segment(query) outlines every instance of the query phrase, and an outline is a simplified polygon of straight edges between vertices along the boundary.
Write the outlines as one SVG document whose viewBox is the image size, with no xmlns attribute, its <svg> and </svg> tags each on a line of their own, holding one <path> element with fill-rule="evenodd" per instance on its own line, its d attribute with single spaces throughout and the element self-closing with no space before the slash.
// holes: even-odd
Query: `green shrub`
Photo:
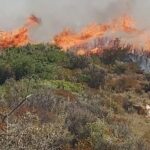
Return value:
<svg viewBox="0 0 150 150">
<path fill-rule="evenodd" d="M 2 84 L 8 79 L 13 77 L 14 75 L 13 71 L 10 65 L 5 62 L 0 61 L 0 84 Z"/>
<path fill-rule="evenodd" d="M 45 85 L 51 88 L 60 89 L 67 90 L 68 91 L 80 93 L 84 90 L 84 86 L 82 84 L 78 83 L 72 83 L 67 81 L 57 80 L 53 80 L 49 81 L 45 81 L 44 84 Z"/>
<path fill-rule="evenodd" d="M 67 57 L 66 58 L 66 53 L 62 52 L 61 49 L 53 45 L 49 45 L 39 44 L 37 45 L 28 45 L 23 47 L 13 48 L 9 48 L 4 51 L 6 52 L 2 54 L 0 58 L 0 62 L 2 62 L 0 65 L 0 73 L 1 84 L 5 82 L 6 79 L 11 77 L 15 77 L 16 80 L 23 79 L 21 78 L 35 75 L 45 79 L 54 79 L 57 74 L 57 70 L 58 66 L 63 66 L 66 61 Z M 14 75 L 14 76 L 12 75 L 13 73 Z"/>
<path fill-rule="evenodd" d="M 86 77 L 85 75 L 87 82 L 88 86 L 92 88 L 99 88 L 99 86 L 103 87 L 105 82 L 106 74 L 105 70 L 101 68 L 100 67 L 95 65 L 90 65 L 92 66 L 89 66 L 87 70 L 85 72 Z"/>
<path fill-rule="evenodd" d="M 31 57 L 27 56 L 21 56 L 18 58 L 14 59 L 14 61 L 12 63 L 12 68 L 14 71 L 16 80 L 18 80 L 26 76 L 30 76 L 35 73 L 35 63 L 33 59 Z"/>
<path fill-rule="evenodd" d="M 43 72 L 39 70 L 40 71 L 37 75 L 42 79 L 53 80 L 57 80 L 59 77 L 59 73 L 60 67 L 58 65 L 54 64 L 48 64 L 44 66 L 43 67 Z"/>
<path fill-rule="evenodd" d="M 71 69 L 75 69 L 78 68 L 83 69 L 87 67 L 90 63 L 91 59 L 89 57 L 85 56 L 78 56 L 72 53 L 68 53 L 67 57 L 68 55 L 68 58 L 67 67 Z"/>
<path fill-rule="evenodd" d="M 107 149 L 106 150 L 111 148 L 110 146 L 113 139 L 112 140 L 110 129 L 109 131 L 109 126 L 104 122 L 100 120 L 97 120 L 97 121 L 93 123 L 88 125 L 90 130 L 90 134 L 93 146 L 95 150 L 99 150 L 99 149 L 103 150 Z"/>
</svg>

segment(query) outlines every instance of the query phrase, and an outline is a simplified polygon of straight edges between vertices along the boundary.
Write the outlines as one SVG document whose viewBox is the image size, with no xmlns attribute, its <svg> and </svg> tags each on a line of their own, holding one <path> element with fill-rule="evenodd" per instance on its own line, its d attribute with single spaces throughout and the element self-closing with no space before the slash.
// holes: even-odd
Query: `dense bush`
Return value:
<svg viewBox="0 0 150 150">
<path fill-rule="evenodd" d="M 11 66 L 5 62 L 0 61 L 0 84 L 2 84 L 8 79 L 13 77 L 14 76 L 14 72 L 12 70 Z"/>
<path fill-rule="evenodd" d="M 26 56 L 22 57 L 23 56 L 19 56 L 19 57 L 13 60 L 12 65 L 12 70 L 14 71 L 16 80 L 18 80 L 26 76 L 30 76 L 35 73 L 35 64 L 34 60 L 30 57 Z"/>
<path fill-rule="evenodd" d="M 60 64 L 61 66 L 65 62 L 67 58 L 65 53 L 61 52 L 59 48 L 53 45 L 48 45 L 41 44 L 37 45 L 28 45 L 24 47 L 14 48 L 10 48 L 5 50 L 5 53 L 0 56 L 0 83 L 3 84 L 7 78 L 13 77 L 17 80 L 21 79 L 24 77 L 29 77 L 35 75 L 40 77 L 41 78 L 53 78 L 53 77 L 52 73 L 56 73 L 54 72 L 58 70 L 53 68 L 56 68 L 56 63 L 58 67 Z"/>
<path fill-rule="evenodd" d="M 124 48 L 120 47 L 114 48 L 116 47 L 104 50 L 103 54 L 100 56 L 101 60 L 104 64 L 114 64 L 116 60 L 117 61 L 125 61 L 127 57 L 129 48 L 127 47 Z"/>
<path fill-rule="evenodd" d="M 71 69 L 75 69 L 77 68 L 84 69 L 85 68 L 90 64 L 91 60 L 89 57 L 85 56 L 78 56 L 72 53 L 68 53 L 68 56 L 67 54 L 69 61 L 68 59 L 67 66 L 68 67 Z"/>
<path fill-rule="evenodd" d="M 94 121 L 95 119 L 95 118 L 91 112 L 85 107 L 84 106 L 83 104 L 78 103 L 76 104 L 72 104 L 68 106 L 68 114 L 67 118 L 66 123 L 68 127 L 70 132 L 78 138 L 80 138 L 78 139 L 85 137 L 83 138 L 88 137 L 88 131 L 86 131 L 86 124 Z"/>
<path fill-rule="evenodd" d="M 90 65 L 85 71 L 86 79 L 88 81 L 86 81 L 89 86 L 89 87 L 94 88 L 99 88 L 99 86 L 102 86 L 103 87 L 105 82 L 106 74 L 105 70 L 104 69 L 99 67 L 99 66 L 94 65 Z"/>
<path fill-rule="evenodd" d="M 108 125 L 101 121 L 102 120 L 97 120 L 96 122 L 89 124 L 90 131 L 90 135 L 92 140 L 93 146 L 95 150 L 104 149 L 108 149 L 110 148 L 109 144 L 109 140 L 111 140 L 111 139 L 110 135 L 111 136 Z"/>
</svg>

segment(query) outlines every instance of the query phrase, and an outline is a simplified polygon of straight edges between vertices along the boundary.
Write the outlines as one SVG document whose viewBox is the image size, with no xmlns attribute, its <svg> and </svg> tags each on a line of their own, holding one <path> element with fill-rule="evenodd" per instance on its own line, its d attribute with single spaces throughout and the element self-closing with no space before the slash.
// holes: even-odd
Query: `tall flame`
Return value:
<svg viewBox="0 0 150 150">
<path fill-rule="evenodd" d="M 118 31 L 129 32 L 137 32 L 137 29 L 135 27 L 134 20 L 132 20 L 132 18 L 128 16 L 124 16 L 122 17 L 121 17 L 112 21 L 112 22 L 104 24 L 92 24 L 88 26 L 83 29 L 82 29 L 80 33 L 75 33 L 69 30 L 65 30 L 61 33 L 59 34 L 55 37 L 53 42 L 66 50 L 70 48 L 76 46 L 74 45 L 79 45 L 86 42 L 91 39 L 93 39 L 99 37 L 103 37 L 106 33 L 111 32 L 113 33 Z"/>
<path fill-rule="evenodd" d="M 1 31 L 0 34 L 0 49 L 5 48 L 12 47 L 16 47 L 23 46 L 29 43 L 30 41 L 29 34 L 29 30 L 31 27 L 36 25 L 40 23 L 40 18 L 39 20 L 36 16 L 32 15 L 27 19 L 27 20 L 24 26 L 11 32 L 7 32 Z"/>
<path fill-rule="evenodd" d="M 61 47 L 66 51 L 70 50 L 75 52 L 79 55 L 83 55 L 87 53 L 93 54 L 97 53 L 101 53 L 103 49 L 107 48 L 112 47 L 119 43 L 127 44 L 131 44 L 133 49 L 141 49 L 141 48 L 147 51 L 150 51 L 150 32 L 147 31 L 149 30 L 142 30 L 137 27 L 136 28 L 136 23 L 134 19 L 128 15 L 124 15 L 104 24 L 94 24 L 94 23 L 84 28 L 79 32 L 75 32 L 69 29 L 65 29 L 65 30 L 54 37 L 52 43 L 56 44 L 57 46 Z M 29 43 L 32 43 L 29 37 L 29 34 L 30 28 L 35 26 L 41 23 L 40 19 L 33 15 L 31 15 L 27 20 L 25 24 L 22 27 L 11 32 L 7 32 L 1 31 L 0 34 L 0 49 L 6 48 L 9 47 L 14 47 L 23 46 Z M 118 38 L 121 40 L 116 40 L 116 38 Z"/>
<path fill-rule="evenodd" d="M 121 36 L 122 33 L 124 33 L 127 35 L 124 37 L 122 37 L 123 41 L 125 37 L 125 42 L 129 42 L 135 48 L 139 48 L 143 47 L 145 49 L 150 50 L 150 39 L 149 41 L 150 33 L 148 36 L 147 32 L 142 31 L 144 30 L 139 30 L 136 26 L 136 24 L 133 18 L 127 15 L 125 15 L 123 16 L 118 18 L 111 21 L 112 22 L 101 24 L 92 24 L 88 26 L 83 29 L 78 33 L 76 33 L 68 29 L 55 36 L 53 42 L 54 43 L 59 46 L 63 48 L 66 51 L 73 48 L 77 49 L 77 54 L 82 55 L 86 53 L 87 49 L 88 49 L 88 52 L 95 53 L 100 52 L 103 47 L 103 45 L 111 46 L 112 44 L 112 40 L 115 41 L 114 35 L 115 36 Z M 95 46 L 92 46 L 88 43 L 93 43 L 91 42 L 95 41 Z M 110 38 L 110 42 L 109 40 L 104 40 L 106 36 Z M 91 48 L 86 48 L 89 47 L 86 45 L 90 45 Z M 115 35 L 118 33 L 120 35 Z M 103 42 L 105 43 L 101 44 L 103 40 Z M 131 41 L 128 40 L 130 39 Z M 99 43 L 96 42 L 98 41 Z M 142 43 L 141 41 L 142 39 Z"/>
</svg>

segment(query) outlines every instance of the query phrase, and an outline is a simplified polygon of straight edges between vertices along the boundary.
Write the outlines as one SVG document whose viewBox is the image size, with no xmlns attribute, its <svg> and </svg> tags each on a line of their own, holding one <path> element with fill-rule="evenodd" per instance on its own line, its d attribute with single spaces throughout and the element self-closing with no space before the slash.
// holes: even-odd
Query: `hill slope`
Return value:
<svg viewBox="0 0 150 150">
<path fill-rule="evenodd" d="M 150 150 L 150 121 L 145 106 L 150 104 L 150 74 L 143 72 L 137 64 L 127 60 L 128 52 L 127 48 L 110 49 L 106 51 L 101 55 L 85 56 L 77 56 L 71 53 L 63 53 L 60 48 L 53 45 L 28 45 L 24 47 L 6 49 L 0 56 L 0 119 L 0 141 L 1 149 L 56 149 L 71 150 L 75 149 L 82 150 L 109 150 L 113 149 L 118 150 Z M 8 113 L 15 110 L 10 114 Z M 23 103 L 19 105 L 22 101 Z"/>
</svg>

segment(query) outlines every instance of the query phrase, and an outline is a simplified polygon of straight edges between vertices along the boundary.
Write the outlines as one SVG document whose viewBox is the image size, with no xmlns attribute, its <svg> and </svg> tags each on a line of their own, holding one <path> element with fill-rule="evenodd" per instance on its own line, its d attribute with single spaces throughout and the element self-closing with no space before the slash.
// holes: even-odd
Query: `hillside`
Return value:
<svg viewBox="0 0 150 150">
<path fill-rule="evenodd" d="M 106 50 L 100 55 L 77 56 L 71 52 L 66 53 L 60 48 L 54 45 L 39 44 L 37 45 L 29 45 L 17 48 L 8 48 L 3 51 L 0 56 L 0 149 L 5 150 L 21 150 L 32 150 L 43 149 L 48 150 L 105 150 L 150 150 L 150 115 L 146 107 L 150 105 L 150 73 L 142 71 L 139 64 L 127 59 L 129 56 L 128 47 L 111 48 Z"/>
</svg>

